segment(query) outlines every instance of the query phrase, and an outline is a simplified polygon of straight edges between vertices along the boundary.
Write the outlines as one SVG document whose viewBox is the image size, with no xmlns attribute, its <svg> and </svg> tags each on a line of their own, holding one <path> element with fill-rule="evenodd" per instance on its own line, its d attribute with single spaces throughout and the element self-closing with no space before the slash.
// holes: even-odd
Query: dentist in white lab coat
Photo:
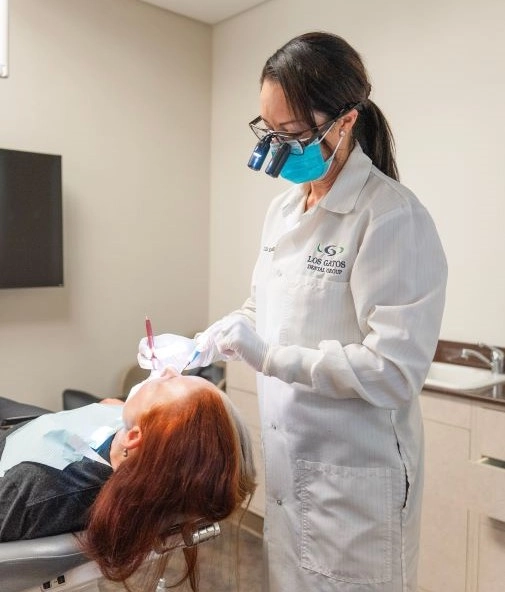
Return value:
<svg viewBox="0 0 505 592">
<path fill-rule="evenodd" d="M 418 397 L 436 347 L 443 311 L 447 269 L 440 241 L 430 215 L 412 192 L 398 182 L 390 128 L 378 107 L 369 98 L 370 86 L 360 55 L 341 38 L 324 33 L 307 33 L 290 41 L 267 60 L 261 78 L 261 115 L 250 124 L 260 141 L 249 165 L 259 170 L 269 146 L 275 160 L 268 170 L 295 183 L 273 201 L 267 213 L 250 296 L 242 308 L 211 325 L 197 340 L 203 350 L 200 365 L 226 356 L 246 361 L 257 370 L 266 474 L 265 559 L 265 590 L 276 592 L 415 592 L 423 476 L 423 429 Z M 158 358 L 162 353 L 162 335 L 156 343 Z"/>
</svg>

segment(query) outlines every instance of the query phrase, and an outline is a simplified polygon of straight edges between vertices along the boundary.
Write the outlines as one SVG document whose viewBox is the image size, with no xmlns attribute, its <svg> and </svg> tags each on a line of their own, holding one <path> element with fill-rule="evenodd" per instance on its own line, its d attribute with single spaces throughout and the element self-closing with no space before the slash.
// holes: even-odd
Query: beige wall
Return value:
<svg viewBox="0 0 505 592">
<path fill-rule="evenodd" d="M 448 254 L 450 272 L 447 307 L 442 330 L 443 338 L 505 343 L 505 286 L 499 264 L 505 257 L 503 231 L 505 182 L 501 139 L 505 136 L 504 38 L 501 34 L 505 5 L 499 0 L 484 0 L 478 6 L 469 0 L 429 0 L 421 5 L 403 0 L 390 0 L 349 3 L 332 0 L 272 0 L 212 28 L 134 0 L 10 0 L 10 78 L 0 81 L 0 147 L 63 154 L 65 239 L 65 288 L 0 290 L 0 394 L 58 408 L 62 388 L 73 387 L 108 394 L 116 391 L 121 372 L 134 361 L 145 314 L 152 316 L 155 331 L 190 334 L 240 304 L 247 295 L 264 213 L 273 196 L 287 184 L 250 171 L 245 165 L 255 141 L 246 124 L 258 111 L 258 77 L 265 58 L 292 36 L 314 28 L 341 33 L 364 55 L 374 83 L 373 96 L 390 120 L 396 136 L 402 180 L 415 191 L 433 214 Z"/>
<path fill-rule="evenodd" d="M 258 113 L 258 79 L 264 60 L 290 37 L 309 30 L 327 30 L 340 34 L 359 50 L 368 65 L 374 88 L 372 96 L 387 115 L 396 137 L 399 167 L 403 182 L 417 193 L 433 215 L 446 250 L 450 269 L 446 311 L 441 335 L 447 339 L 490 342 L 505 345 L 505 285 L 502 268 L 505 257 L 505 188 L 503 140 L 505 133 L 505 38 L 503 31 L 505 4 L 500 0 L 428 0 L 422 3 L 402 0 L 363 0 L 358 3 L 330 0 L 273 0 L 213 28 L 213 89 L 210 320 L 238 306 L 248 293 L 250 275 L 257 253 L 263 216 L 272 197 L 285 185 L 283 181 L 272 181 L 263 173 L 253 173 L 245 166 L 255 141 L 246 124 Z"/>
<path fill-rule="evenodd" d="M 134 0 L 10 0 L 10 78 L 0 80 L 0 147 L 63 154 L 65 288 L 0 290 L 0 395 L 59 408 L 62 389 L 70 386 L 98 393 L 115 393 L 122 371 L 136 360 L 138 339 L 143 335 L 144 315 L 150 314 L 155 331 L 192 334 L 207 321 L 208 285 L 209 122 L 211 28 Z"/>
</svg>

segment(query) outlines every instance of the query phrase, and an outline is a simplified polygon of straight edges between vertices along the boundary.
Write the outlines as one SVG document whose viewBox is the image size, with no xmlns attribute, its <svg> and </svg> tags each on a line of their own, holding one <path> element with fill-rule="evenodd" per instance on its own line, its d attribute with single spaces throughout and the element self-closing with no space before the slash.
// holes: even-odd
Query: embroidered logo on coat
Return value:
<svg viewBox="0 0 505 592">
<path fill-rule="evenodd" d="M 322 246 L 320 242 L 315 250 L 315 255 L 309 255 L 307 259 L 307 269 L 311 271 L 321 272 L 336 275 L 341 275 L 343 271 L 346 267 L 346 263 L 345 259 L 339 258 L 333 258 L 337 255 L 339 255 L 344 252 L 344 247 L 336 245 L 332 245 Z"/>
</svg>

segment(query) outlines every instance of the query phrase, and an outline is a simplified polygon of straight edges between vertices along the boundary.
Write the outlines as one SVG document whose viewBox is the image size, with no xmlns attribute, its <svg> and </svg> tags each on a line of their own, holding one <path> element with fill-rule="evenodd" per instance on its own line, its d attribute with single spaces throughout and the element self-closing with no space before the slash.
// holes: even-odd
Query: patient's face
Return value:
<svg viewBox="0 0 505 592">
<path fill-rule="evenodd" d="M 123 420 L 127 428 L 130 428 L 138 423 L 140 416 L 147 411 L 155 404 L 161 404 L 186 398 L 198 391 L 203 386 L 208 387 L 208 382 L 204 379 L 200 377 L 183 375 L 172 368 L 166 368 L 160 378 L 154 378 L 146 381 L 138 391 L 125 402 L 123 409 Z"/>
</svg>

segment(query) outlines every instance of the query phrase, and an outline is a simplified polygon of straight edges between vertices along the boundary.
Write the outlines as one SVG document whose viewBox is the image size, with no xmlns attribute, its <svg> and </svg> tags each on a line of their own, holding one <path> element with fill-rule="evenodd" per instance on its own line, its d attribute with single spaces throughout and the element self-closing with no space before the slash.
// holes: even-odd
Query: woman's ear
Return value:
<svg viewBox="0 0 505 592">
<path fill-rule="evenodd" d="M 128 450 L 132 450 L 138 447 L 142 440 L 142 432 L 139 426 L 134 426 L 126 431 L 123 439 L 122 446 Z"/>
<path fill-rule="evenodd" d="M 358 112 L 356 109 L 352 109 L 336 122 L 340 124 L 338 128 L 339 131 L 344 131 L 346 135 L 349 135 L 358 117 Z"/>
</svg>

